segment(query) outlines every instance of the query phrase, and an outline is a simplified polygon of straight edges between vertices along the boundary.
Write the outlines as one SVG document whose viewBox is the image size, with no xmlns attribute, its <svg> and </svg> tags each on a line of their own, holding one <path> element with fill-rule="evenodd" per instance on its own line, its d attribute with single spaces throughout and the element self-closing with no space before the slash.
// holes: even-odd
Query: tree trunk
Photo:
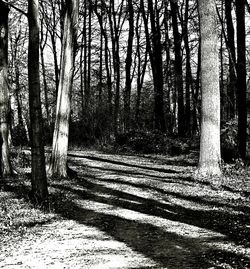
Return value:
<svg viewBox="0 0 250 269">
<path fill-rule="evenodd" d="M 9 111 L 8 80 L 8 16 L 9 10 L 7 5 L 0 0 L 0 98 L 1 102 L 0 105 L 0 122 L 1 142 L 2 140 L 1 147 L 1 173 L 4 177 L 12 174 L 12 170 L 10 161 L 9 150 L 9 145 L 8 140 L 10 124 L 9 117 L 10 109 Z"/>
<path fill-rule="evenodd" d="M 46 78 L 46 70 L 44 56 L 44 51 L 46 44 L 48 36 L 48 32 L 47 31 L 44 38 L 43 29 L 43 19 L 41 22 L 41 32 L 40 49 L 41 62 L 42 72 L 43 81 L 44 95 L 44 99 L 45 107 L 47 118 L 48 125 L 50 126 L 51 121 L 50 118 L 49 108 L 48 97 L 48 86 Z"/>
<path fill-rule="evenodd" d="M 201 122 L 200 153 L 198 170 L 197 171 L 197 176 L 220 176 L 221 172 L 220 165 L 221 161 L 220 142 L 220 98 L 219 75 L 218 41 L 217 24 L 217 16 L 215 4 L 213 0 L 200 0 L 199 3 L 200 27 L 201 43 L 201 83 L 202 87 Z"/>
<path fill-rule="evenodd" d="M 131 89 L 131 82 L 132 84 L 131 73 L 132 59 L 133 47 L 134 27 L 134 13 L 133 4 L 132 0 L 127 0 L 128 6 L 128 14 L 129 26 L 128 41 L 127 46 L 126 67 L 125 66 L 126 73 L 126 78 L 124 94 L 124 125 L 125 131 L 129 131 L 130 125 L 130 109 Z"/>
<path fill-rule="evenodd" d="M 236 113 L 236 78 L 235 69 L 236 63 L 235 46 L 234 31 L 234 27 L 232 17 L 232 0 L 226 0 L 225 3 L 225 13 L 227 29 L 227 43 L 229 51 L 229 81 L 228 86 L 229 106 L 229 116 L 230 118 L 234 118 Z"/>
<path fill-rule="evenodd" d="M 163 72 L 162 55 L 161 34 L 159 22 L 159 10 L 155 7 L 154 9 L 152 0 L 148 0 L 148 6 L 150 17 L 151 26 L 152 40 L 152 52 L 150 57 L 152 70 L 153 74 L 154 88 L 154 97 L 155 101 L 154 108 L 155 124 L 155 128 L 163 132 L 166 132 L 166 127 L 164 111 L 163 88 Z M 149 39 L 149 35 L 147 38 Z"/>
<path fill-rule="evenodd" d="M 47 181 L 46 177 L 45 162 L 44 149 L 42 139 L 42 114 L 41 109 L 40 86 L 39 59 L 39 4 L 38 0 L 28 0 L 28 11 L 29 33 L 28 61 L 28 69 L 29 91 L 30 120 L 31 130 L 31 142 L 32 164 L 32 193 L 34 197 L 38 202 L 45 201 L 48 196 Z"/>
<path fill-rule="evenodd" d="M 238 149 L 240 158 L 245 159 L 246 155 L 246 140 L 247 120 L 246 97 L 246 42 L 245 33 L 246 35 L 245 26 L 245 5 L 244 1 L 240 0 L 236 0 L 236 10 L 237 32 L 237 82 L 238 104 Z"/>
<path fill-rule="evenodd" d="M 186 0 L 185 7 L 185 16 L 183 26 L 184 43 L 185 47 L 186 55 L 186 76 L 185 81 L 186 89 L 186 95 L 185 116 L 185 124 L 186 134 L 189 135 L 191 134 L 191 113 L 190 90 L 192 87 L 192 77 L 190 59 L 191 58 L 190 54 L 189 41 L 188 32 L 189 4 L 189 0 Z"/>
<path fill-rule="evenodd" d="M 74 63 L 75 53 L 75 49 L 77 33 L 78 17 L 78 12 L 79 5 L 78 0 L 66 0 L 66 10 L 64 20 L 64 29 L 63 40 L 62 53 L 58 94 L 56 114 L 56 119 L 54 133 L 53 137 L 52 154 L 50 163 L 49 172 L 50 176 L 55 176 L 60 178 L 64 178 L 68 176 L 67 171 L 67 160 L 68 142 L 69 128 L 70 106 L 70 100 L 72 88 L 73 78 Z"/>
<path fill-rule="evenodd" d="M 120 69 L 120 64 L 119 43 L 119 31 L 117 23 L 116 15 L 115 6 L 114 0 L 111 0 L 110 3 L 109 18 L 111 37 L 112 44 L 113 60 L 114 80 L 115 84 L 115 88 L 114 107 L 114 124 L 113 122 L 114 135 L 117 136 L 119 127 L 118 120 L 119 120 L 120 104 L 120 82 L 121 78 Z"/>
<path fill-rule="evenodd" d="M 185 130 L 185 124 L 184 105 L 183 82 L 182 69 L 181 45 L 181 37 L 178 28 L 178 22 L 177 18 L 178 12 L 178 5 L 177 1 L 170 1 L 173 27 L 174 42 L 175 60 L 175 85 L 177 93 L 178 99 L 178 134 L 183 137 Z"/>
</svg>

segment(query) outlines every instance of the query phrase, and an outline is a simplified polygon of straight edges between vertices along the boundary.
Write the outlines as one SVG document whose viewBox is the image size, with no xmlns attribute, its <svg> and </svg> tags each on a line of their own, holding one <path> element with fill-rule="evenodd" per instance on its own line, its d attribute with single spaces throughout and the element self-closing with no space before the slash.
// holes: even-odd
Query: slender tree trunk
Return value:
<svg viewBox="0 0 250 269">
<path fill-rule="evenodd" d="M 223 29 L 220 34 L 220 83 L 221 101 L 221 119 L 222 121 L 227 118 L 225 97 L 224 86 L 224 73 L 223 56 Z M 223 0 L 221 0 L 221 16 L 220 14 L 221 20 L 221 24 L 222 30 L 224 27 L 224 13 Z"/>
<path fill-rule="evenodd" d="M 134 27 L 134 11 L 133 4 L 132 0 L 127 0 L 128 8 L 129 31 L 128 36 L 127 50 L 126 63 L 126 68 L 125 66 L 126 74 L 126 78 L 124 94 L 124 126 L 126 132 L 130 129 L 130 109 L 131 89 L 131 85 L 132 81 L 131 76 L 132 56 L 133 50 Z"/>
<path fill-rule="evenodd" d="M 189 40 L 188 33 L 188 29 L 189 9 L 189 0 L 186 0 L 185 7 L 185 11 L 183 27 L 184 43 L 186 54 L 186 76 L 185 80 L 186 90 L 186 97 L 185 114 L 185 118 L 186 134 L 189 135 L 191 134 L 191 106 L 190 93 L 190 89 L 192 89 L 193 85 L 191 68 L 190 59 L 191 58 L 190 53 Z"/>
<path fill-rule="evenodd" d="M 32 167 L 32 192 L 34 197 L 38 202 L 46 200 L 48 196 L 47 181 L 46 177 L 45 162 L 44 148 L 42 140 L 42 113 L 41 109 L 40 86 L 39 59 L 39 4 L 38 0 L 28 0 L 28 11 L 29 33 L 28 63 L 29 94 L 30 117 L 31 133 L 31 141 Z"/>
<path fill-rule="evenodd" d="M 200 149 L 199 166 L 197 172 L 197 176 L 220 176 L 221 174 L 220 164 L 221 160 L 220 143 L 220 98 L 219 75 L 218 41 L 217 25 L 218 27 L 216 8 L 213 0 L 200 0 L 199 3 L 200 26 L 201 44 L 201 83 L 202 87 L 201 126 Z"/>
<path fill-rule="evenodd" d="M 87 82 L 87 86 L 89 94 L 90 96 L 91 86 L 91 51 L 92 35 L 92 11 L 91 0 L 89 3 L 89 22 L 88 24 L 89 28 L 88 33 L 88 67 Z"/>
<path fill-rule="evenodd" d="M 47 118 L 47 119 L 49 126 L 51 122 L 49 110 L 48 95 L 48 87 L 46 77 L 46 71 L 44 57 L 44 53 L 43 49 L 40 44 L 41 61 L 42 71 L 43 82 L 44 90 L 44 97 L 45 107 Z"/>
<path fill-rule="evenodd" d="M 246 35 L 245 26 L 245 4 L 243 0 L 236 0 L 236 10 L 237 32 L 237 82 L 238 104 L 238 146 L 239 156 L 244 160 L 246 156 L 246 142 L 247 120 L 246 97 L 246 40 L 245 33 Z"/>
<path fill-rule="evenodd" d="M 178 12 L 178 5 L 177 1 L 173 1 L 171 0 L 170 2 L 172 19 L 173 27 L 174 42 L 175 58 L 175 85 L 178 97 L 178 134 L 183 137 L 185 130 L 185 124 L 184 105 L 183 82 L 182 67 L 181 45 L 181 37 L 178 28 L 178 22 L 177 18 Z"/>
<path fill-rule="evenodd" d="M 197 61 L 196 81 L 195 86 L 196 87 L 192 87 L 192 98 L 193 102 L 192 121 L 192 134 L 195 134 L 199 132 L 199 125 L 200 127 L 198 115 L 200 114 L 198 110 L 198 102 L 199 102 L 198 98 L 200 90 L 200 86 L 201 64 L 201 42 L 199 37 L 199 39 Z"/>
<path fill-rule="evenodd" d="M 84 97 L 84 75 L 83 63 L 84 59 L 83 56 L 84 52 L 84 48 L 85 44 L 84 43 L 85 36 L 85 32 L 83 29 L 82 34 L 81 42 L 80 53 L 80 66 L 79 64 L 80 72 L 80 88 L 81 98 L 81 102 L 82 108 L 81 106 L 81 111 L 82 121 L 84 117 L 85 106 Z"/>
<path fill-rule="evenodd" d="M 54 133 L 53 138 L 52 153 L 49 171 L 50 175 L 62 178 L 68 176 L 67 171 L 67 162 L 68 140 L 69 128 L 70 106 L 70 100 L 72 88 L 73 78 L 74 63 L 75 53 L 75 49 L 77 33 L 78 17 L 78 12 L 79 4 L 77 0 L 67 0 L 66 10 L 64 20 L 64 30 L 63 39 L 62 54 L 61 63 L 60 80 L 58 92 L 57 106 L 56 113 L 56 119 Z"/>
<path fill-rule="evenodd" d="M 232 17 L 232 0 L 225 0 L 225 13 L 227 29 L 227 41 L 229 52 L 229 81 L 228 86 L 229 106 L 229 116 L 230 118 L 234 118 L 236 114 L 236 76 L 235 71 L 236 61 L 235 48 L 234 27 Z"/>
<path fill-rule="evenodd" d="M 9 150 L 9 145 L 8 141 L 10 124 L 9 117 L 10 113 L 9 106 L 8 80 L 8 16 L 9 10 L 7 5 L 0 0 L 0 101 L 1 99 L 0 108 L 0 119 L 1 145 L 1 173 L 4 177 L 12 174 L 12 169 L 10 161 Z"/>
<path fill-rule="evenodd" d="M 85 105 L 85 112 L 88 113 L 89 105 L 89 100 L 90 96 L 87 80 L 87 12 L 86 14 L 87 6 L 87 0 L 84 0 L 85 15 L 84 17 L 83 26 L 84 44 L 84 61 L 83 59 L 84 65 L 84 70 L 83 74 L 84 80 L 84 87 Z"/>
<path fill-rule="evenodd" d="M 100 38 L 100 54 L 99 71 L 99 88 L 98 101 L 100 107 L 102 104 L 102 94 L 103 78 L 103 36 L 101 33 Z"/>
<path fill-rule="evenodd" d="M 140 35 L 141 27 L 139 27 L 139 23 L 140 13 L 138 13 L 137 18 L 135 31 L 136 35 L 137 47 L 137 55 L 138 59 L 137 68 L 137 93 L 136 100 L 135 117 L 137 128 L 140 128 L 141 124 L 140 123 L 140 109 L 141 99 L 141 95 L 144 79 L 145 74 L 148 61 L 148 49 L 147 44 L 144 53 L 143 51 L 144 57 L 144 62 L 141 58 L 141 54 Z"/>
<path fill-rule="evenodd" d="M 106 77 L 106 81 L 108 89 L 108 108 L 110 117 L 112 118 L 113 111 L 112 102 L 112 89 L 111 74 L 109 64 L 109 52 L 107 31 L 105 26 L 104 25 L 102 16 L 103 15 L 98 13 L 97 6 L 94 10 L 99 22 L 101 33 L 104 39 L 104 53 L 105 61 Z"/>
<path fill-rule="evenodd" d="M 114 0 L 111 0 L 110 7 L 110 12 L 109 16 L 110 28 L 112 45 L 113 59 L 114 78 L 115 86 L 114 108 L 114 124 L 113 122 L 114 135 L 117 136 L 119 127 L 118 123 L 120 108 L 120 75 L 121 77 L 120 70 L 120 64 L 119 43 L 119 31 L 116 19 L 116 15 L 115 6 Z"/>
</svg>

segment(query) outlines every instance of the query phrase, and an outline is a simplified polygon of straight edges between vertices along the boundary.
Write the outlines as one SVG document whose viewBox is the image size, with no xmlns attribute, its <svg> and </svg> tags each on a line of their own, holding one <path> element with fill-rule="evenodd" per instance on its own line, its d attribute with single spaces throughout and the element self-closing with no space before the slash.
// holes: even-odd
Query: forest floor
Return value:
<svg viewBox="0 0 250 269">
<path fill-rule="evenodd" d="M 241 166 L 241 164 L 224 166 L 224 171 L 226 176 L 222 179 L 205 180 L 195 181 L 192 176 L 197 163 L 197 154 L 181 155 L 177 157 L 154 155 L 135 156 L 130 155 L 108 154 L 95 151 L 71 151 L 69 155 L 69 167 L 78 172 L 77 176 L 67 180 L 49 180 L 50 208 L 46 210 L 33 206 L 29 200 L 30 181 L 28 176 L 29 168 L 16 168 L 21 176 L 1 181 L 0 186 L 0 268 L 165 268 L 174 269 L 181 268 L 250 268 L 250 168 Z"/>
</svg>

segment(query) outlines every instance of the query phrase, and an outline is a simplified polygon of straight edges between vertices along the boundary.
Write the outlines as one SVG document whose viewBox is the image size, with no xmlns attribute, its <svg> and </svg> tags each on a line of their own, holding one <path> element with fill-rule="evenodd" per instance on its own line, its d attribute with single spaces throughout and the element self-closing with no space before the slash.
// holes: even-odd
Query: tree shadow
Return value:
<svg viewBox="0 0 250 269">
<path fill-rule="evenodd" d="M 250 219 L 249 215 L 243 214 L 231 214 L 227 212 L 219 211 L 216 209 L 206 210 L 190 209 L 176 204 L 168 203 L 166 192 L 166 203 L 159 202 L 156 200 L 148 198 L 144 198 L 119 190 L 112 189 L 99 184 L 90 182 L 87 180 L 81 180 L 78 184 L 83 186 L 88 191 L 79 190 L 75 190 L 68 186 L 54 185 L 57 188 L 66 191 L 72 192 L 78 195 L 80 199 L 89 199 L 97 202 L 114 206 L 120 207 L 142 213 L 164 218 L 173 221 L 177 221 L 191 225 L 221 233 L 227 236 L 228 238 L 236 243 L 246 242 L 246 239 L 250 237 L 250 231 L 244 227 L 250 223 Z M 112 196 L 107 198 L 94 194 L 96 192 Z M 242 226 L 238 226 L 239 222 Z M 171 192 L 170 195 L 174 195 Z M 213 202 L 211 206 L 214 206 Z"/>
<path fill-rule="evenodd" d="M 140 165 L 128 163 L 126 162 L 112 160 L 105 158 L 98 157 L 94 156 L 85 156 L 85 155 L 69 153 L 68 156 L 82 159 L 87 159 L 102 162 L 118 165 L 125 166 L 129 167 L 142 169 L 159 172 L 168 173 L 179 173 L 181 172 L 172 169 L 168 169 L 156 167 L 152 167 Z"/>
<path fill-rule="evenodd" d="M 133 220 L 110 213 L 101 212 L 94 209 L 85 208 L 76 203 L 76 200 L 102 203 L 106 205 L 111 205 L 117 208 L 125 208 L 139 213 L 143 213 L 149 216 L 155 216 L 170 220 L 192 225 L 223 233 L 236 242 L 236 236 L 239 230 L 233 231 L 227 222 L 235 217 L 228 213 L 223 214 L 214 212 L 207 212 L 199 210 L 192 210 L 176 205 L 167 205 L 152 199 L 144 198 L 118 190 L 114 190 L 110 188 L 83 179 L 80 183 L 84 186 L 84 190 L 72 189 L 76 182 L 72 182 L 72 186 L 65 186 L 59 182 L 51 185 L 58 191 L 51 194 L 51 200 L 55 201 L 54 206 L 55 212 L 66 218 L 88 226 L 95 227 L 113 237 L 114 239 L 124 243 L 132 249 L 155 261 L 160 266 L 156 268 L 167 268 L 171 269 L 182 268 L 211 268 L 219 257 L 223 256 L 226 261 L 239 266 L 233 268 L 241 268 L 240 263 L 247 267 L 250 264 L 244 255 L 238 255 L 226 250 L 213 247 L 213 243 L 219 242 L 223 239 L 217 236 L 209 237 L 202 236 L 196 238 L 180 235 L 174 232 L 168 232 L 164 228 L 152 224 L 137 220 Z M 21 196 L 29 191 L 28 187 L 24 185 L 9 185 L 6 181 L 5 186 L 6 190 L 14 192 Z M 67 198 L 66 193 L 70 193 L 77 196 L 77 199 Z M 109 194 L 109 197 L 95 194 L 96 190 L 102 194 Z M 211 246 L 207 246 L 203 243 L 211 243 Z M 236 233 L 235 236 L 230 234 L 232 232 Z M 58 192 L 61 196 L 58 200 Z"/>
</svg>

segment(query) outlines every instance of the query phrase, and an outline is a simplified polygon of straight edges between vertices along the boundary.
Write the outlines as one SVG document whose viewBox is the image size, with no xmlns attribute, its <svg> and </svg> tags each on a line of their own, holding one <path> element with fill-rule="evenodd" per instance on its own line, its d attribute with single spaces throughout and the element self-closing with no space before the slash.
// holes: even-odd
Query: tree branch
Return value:
<svg viewBox="0 0 250 269">
<path fill-rule="evenodd" d="M 19 12 L 27 17 L 28 17 L 28 14 L 14 5 L 10 3 L 3 1 L 2 2 L 10 7 L 11 7 Z"/>
</svg>

